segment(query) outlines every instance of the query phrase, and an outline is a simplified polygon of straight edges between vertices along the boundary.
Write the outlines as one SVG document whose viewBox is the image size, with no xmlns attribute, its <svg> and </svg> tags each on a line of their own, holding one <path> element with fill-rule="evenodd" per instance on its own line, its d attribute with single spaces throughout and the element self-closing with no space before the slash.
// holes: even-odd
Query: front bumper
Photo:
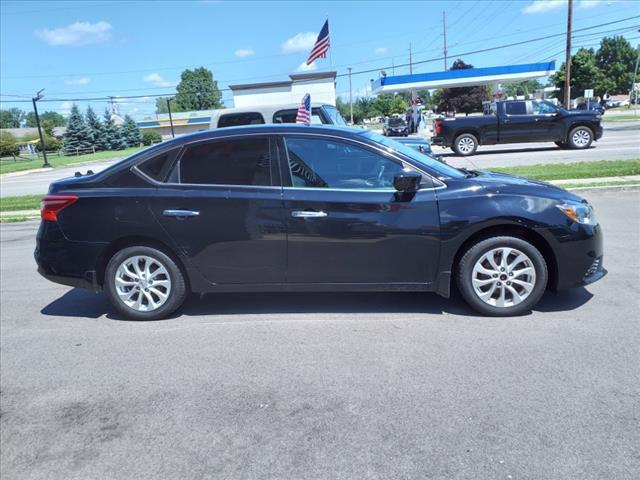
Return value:
<svg viewBox="0 0 640 480">
<path fill-rule="evenodd" d="M 595 132 L 595 140 L 599 140 L 602 137 L 603 133 L 603 129 L 602 125 L 600 125 L 596 127 Z"/>
</svg>

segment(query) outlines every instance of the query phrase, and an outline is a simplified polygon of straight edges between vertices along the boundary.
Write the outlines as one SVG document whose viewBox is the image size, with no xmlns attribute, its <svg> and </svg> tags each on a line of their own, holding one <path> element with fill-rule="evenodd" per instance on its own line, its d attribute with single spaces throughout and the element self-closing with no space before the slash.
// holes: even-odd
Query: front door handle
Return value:
<svg viewBox="0 0 640 480">
<path fill-rule="evenodd" d="M 297 218 L 322 218 L 327 217 L 327 213 L 323 211 L 292 211 L 291 213 L 292 217 Z"/>
<path fill-rule="evenodd" d="M 169 217 L 193 217 L 198 216 L 200 212 L 198 211 L 186 210 L 174 209 L 176 210 L 169 209 L 163 211 L 163 215 Z"/>
</svg>

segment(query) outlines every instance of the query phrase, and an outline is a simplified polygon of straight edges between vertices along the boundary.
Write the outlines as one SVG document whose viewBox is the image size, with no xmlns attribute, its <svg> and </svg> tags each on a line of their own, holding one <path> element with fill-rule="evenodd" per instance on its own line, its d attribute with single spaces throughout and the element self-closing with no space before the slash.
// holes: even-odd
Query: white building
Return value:
<svg viewBox="0 0 640 480">
<path fill-rule="evenodd" d="M 299 104 L 305 94 L 310 93 L 312 103 L 318 103 L 336 105 L 335 71 L 330 72 L 318 72 L 302 74 L 293 74 L 289 76 L 290 80 L 285 81 L 234 85 L 229 86 L 233 94 L 234 107 L 254 107 L 278 104 Z"/>
</svg>

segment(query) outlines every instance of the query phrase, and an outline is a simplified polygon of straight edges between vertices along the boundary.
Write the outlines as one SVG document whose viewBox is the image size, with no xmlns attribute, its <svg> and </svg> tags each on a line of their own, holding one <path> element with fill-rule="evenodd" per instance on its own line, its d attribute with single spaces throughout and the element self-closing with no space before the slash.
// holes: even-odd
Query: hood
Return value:
<svg viewBox="0 0 640 480">
<path fill-rule="evenodd" d="M 479 171 L 479 176 L 472 178 L 489 192 L 499 194 L 529 195 L 562 200 L 582 201 L 582 198 L 562 188 L 543 181 L 534 180 L 516 176 L 488 171 Z"/>
</svg>

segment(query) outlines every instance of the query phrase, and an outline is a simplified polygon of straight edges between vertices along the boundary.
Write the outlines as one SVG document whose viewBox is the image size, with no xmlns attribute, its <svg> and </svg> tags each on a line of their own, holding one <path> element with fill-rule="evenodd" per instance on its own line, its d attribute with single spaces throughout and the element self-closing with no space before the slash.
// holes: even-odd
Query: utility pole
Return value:
<svg viewBox="0 0 640 480">
<path fill-rule="evenodd" d="M 409 62 L 410 74 L 412 74 L 412 47 L 410 42 L 409 47 Z"/>
<path fill-rule="evenodd" d="M 36 103 L 45 96 L 41 93 L 45 90 L 41 88 L 41 90 L 37 92 L 36 96 L 32 98 L 33 105 L 35 117 L 36 122 L 39 134 L 43 157 L 44 161 L 43 168 L 51 166 L 48 162 L 46 154 L 46 147 L 43 135 Z"/>
<path fill-rule="evenodd" d="M 444 59 L 444 69 L 446 72 L 448 63 L 447 57 L 448 53 L 447 46 L 446 22 L 446 14 L 444 10 L 443 13 L 443 37 L 444 43 L 443 47 Z"/>
<path fill-rule="evenodd" d="M 392 76 L 396 75 L 395 74 L 395 64 L 393 56 L 392 58 Z"/>
<path fill-rule="evenodd" d="M 632 103 L 637 106 L 638 102 L 638 94 L 640 92 L 636 92 L 635 88 L 638 69 L 640 62 L 640 45 L 637 49 L 638 53 L 636 60 L 636 64 L 635 66 L 633 80 L 631 86 L 630 94 L 629 99 L 629 108 L 631 108 Z M 638 115 L 637 114 L 637 108 L 634 107 L 634 116 Z"/>
<path fill-rule="evenodd" d="M 175 138 L 173 122 L 172 117 L 171 109 L 170 105 L 171 97 L 167 97 L 166 99 L 169 117 L 171 130 L 172 138 Z"/>
<path fill-rule="evenodd" d="M 565 108 L 570 109 L 571 100 L 570 99 L 570 91 L 571 69 L 571 45 L 572 23 L 572 12 L 573 0 L 568 0 L 567 30 L 566 39 L 566 47 L 565 70 L 565 79 L 564 92 Z"/>
<path fill-rule="evenodd" d="M 350 120 L 352 126 L 353 124 L 353 109 L 352 88 L 352 78 L 351 74 L 352 68 L 348 66 L 349 78 L 349 89 L 350 109 Z"/>
</svg>

